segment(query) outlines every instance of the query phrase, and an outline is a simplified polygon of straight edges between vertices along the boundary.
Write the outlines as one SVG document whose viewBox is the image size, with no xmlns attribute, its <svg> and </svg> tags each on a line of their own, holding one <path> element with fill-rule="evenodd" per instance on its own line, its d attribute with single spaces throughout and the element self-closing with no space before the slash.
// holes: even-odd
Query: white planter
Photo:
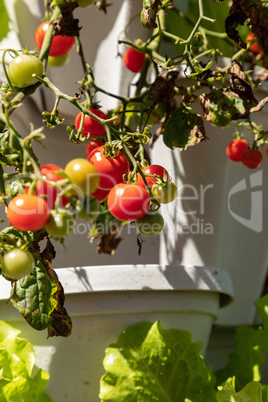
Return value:
<svg viewBox="0 0 268 402">
<path fill-rule="evenodd" d="M 171 150 L 164 145 L 160 137 L 151 152 L 152 163 L 165 165 L 179 189 L 179 197 L 172 203 L 161 207 L 166 223 L 165 231 L 161 234 L 160 249 L 160 264 L 191 265 L 211 266 L 218 267 L 229 272 L 232 278 L 234 289 L 234 303 L 220 312 L 217 324 L 227 326 L 250 325 L 254 324 L 255 314 L 254 301 L 261 295 L 267 273 L 268 259 L 267 239 L 268 235 L 268 227 L 267 223 L 268 213 L 267 160 L 264 149 L 262 149 L 264 156 L 262 165 L 257 170 L 250 170 L 241 163 L 232 162 L 226 155 L 226 146 L 233 138 L 233 130 L 222 129 L 206 124 L 206 131 L 209 140 L 190 148 L 185 151 Z M 257 114 L 256 122 L 265 124 L 268 118 L 266 110 Z M 248 139 L 250 144 L 254 141 L 251 135 Z"/>
<path fill-rule="evenodd" d="M 85 402 L 94 402 L 98 402 L 99 381 L 104 372 L 102 364 L 105 348 L 115 341 L 121 332 L 128 326 L 141 321 L 160 322 L 163 328 L 177 328 L 190 331 L 194 341 L 203 341 L 202 353 L 205 354 L 213 322 L 217 318 L 220 308 L 231 302 L 233 294 L 229 273 L 209 267 L 142 265 L 109 266 L 89 267 L 56 270 L 66 294 L 66 308 L 73 320 L 73 332 L 69 338 L 47 338 L 46 331 L 38 332 L 32 329 L 7 300 L 9 292 L 9 284 L 1 278 L 0 285 L 0 314 L 1 318 L 22 331 L 21 335 L 33 344 L 37 359 L 37 366 L 47 370 L 51 376 L 47 391 L 54 401 Z"/>
</svg>

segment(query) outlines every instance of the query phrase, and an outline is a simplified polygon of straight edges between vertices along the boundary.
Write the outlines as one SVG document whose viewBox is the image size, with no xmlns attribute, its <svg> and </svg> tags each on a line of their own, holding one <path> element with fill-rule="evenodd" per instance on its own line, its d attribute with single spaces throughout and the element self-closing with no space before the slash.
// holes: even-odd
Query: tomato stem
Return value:
<svg viewBox="0 0 268 402">
<path fill-rule="evenodd" d="M 55 6 L 53 13 L 50 19 L 50 24 L 46 32 L 42 45 L 39 56 L 40 60 L 43 61 L 44 67 L 46 69 L 49 52 L 53 37 L 53 30 L 54 32 L 53 21 L 54 21 L 58 18 L 61 13 L 61 10 L 59 6 Z"/>
</svg>

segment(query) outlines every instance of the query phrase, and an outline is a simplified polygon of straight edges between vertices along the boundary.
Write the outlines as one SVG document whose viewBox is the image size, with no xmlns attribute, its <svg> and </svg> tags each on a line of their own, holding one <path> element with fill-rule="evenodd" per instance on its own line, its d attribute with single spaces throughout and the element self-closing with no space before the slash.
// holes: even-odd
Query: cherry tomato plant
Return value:
<svg viewBox="0 0 268 402">
<path fill-rule="evenodd" d="M 145 0 L 141 3 L 140 22 L 144 30 L 146 39 L 132 38 L 129 29 L 135 18 L 126 21 L 126 28 L 115 44 L 127 74 L 131 76 L 125 95 L 109 92 L 95 81 L 94 72 L 85 58 L 84 48 L 88 45 L 81 42 L 79 20 L 73 16 L 76 7 L 83 7 L 85 13 L 96 12 L 93 0 L 45 0 L 45 16 L 37 28 L 34 39 L 38 49 L 6 49 L 3 53 L 2 63 L 6 79 L 0 88 L 0 192 L 10 226 L 0 232 L 1 273 L 8 279 L 35 282 L 36 291 L 48 295 L 43 329 L 48 327 L 51 337 L 58 331 L 51 323 L 51 314 L 58 314 L 64 325 L 59 335 L 68 336 L 71 330 L 70 318 L 64 313 L 59 302 L 62 290 L 51 267 L 53 239 L 63 241 L 71 232 L 75 219 L 84 219 L 92 224 L 91 237 L 99 239 L 98 251 L 107 252 L 101 245 L 105 236 L 117 236 L 117 228 L 134 221 L 138 236 L 158 235 L 165 226 L 160 207 L 175 200 L 178 192 L 175 181 L 162 163 L 151 165 L 148 150 L 161 135 L 167 147 L 185 152 L 189 148 L 207 140 L 206 125 L 233 128 L 234 138 L 223 152 L 233 161 L 239 161 L 251 170 L 257 168 L 262 160 L 262 147 L 268 143 L 268 132 L 254 121 L 254 117 L 268 102 L 267 98 L 258 101 L 255 96 L 256 89 L 267 74 L 254 74 L 256 65 L 267 70 L 267 23 L 260 3 L 257 14 L 244 8 L 237 18 L 234 5 L 230 6 L 225 2 L 217 5 L 226 15 L 225 24 L 218 25 L 212 13 L 221 14 L 212 3 L 204 10 L 205 0 L 199 0 L 190 18 L 170 0 Z M 73 144 L 86 143 L 84 158 L 73 158 L 64 167 L 47 163 L 42 166 L 32 144 L 46 140 L 42 130 L 45 125 L 56 132 L 63 120 L 58 107 L 63 102 L 69 102 L 76 111 L 74 121 L 68 120 L 66 133 Z M 12 116 L 27 97 L 35 92 L 39 87 L 47 89 L 55 100 L 53 110 L 43 110 L 43 126 L 38 128 L 32 126 L 28 135 L 24 138 L 13 122 Z M 70 51 L 81 65 L 81 77 L 70 77 L 77 85 L 76 95 L 66 93 L 65 88 L 58 88 L 49 75 L 49 66 L 60 68 L 69 60 Z M 254 34 L 262 52 L 255 53 L 249 38 L 242 40 L 236 26 L 245 22 Z M 112 110 L 96 101 L 97 92 L 117 100 L 117 106 Z M 109 13 L 106 0 L 95 2 L 99 12 Z M 218 66 L 217 61 L 220 55 L 230 57 L 230 64 L 225 67 Z M 15 269 L 11 256 L 21 253 L 24 262 Z M 44 252 L 40 253 L 39 242 L 45 238 L 48 242 Z M 183 76 L 187 78 L 186 86 L 180 86 L 177 79 Z M 33 327 L 38 326 L 34 318 L 26 316 Z M 202 114 L 194 109 L 198 101 Z M 244 132 L 250 135 L 244 141 Z M 13 59 L 8 64 L 8 54 Z M 250 67 L 244 71 L 243 65 Z"/>
</svg>

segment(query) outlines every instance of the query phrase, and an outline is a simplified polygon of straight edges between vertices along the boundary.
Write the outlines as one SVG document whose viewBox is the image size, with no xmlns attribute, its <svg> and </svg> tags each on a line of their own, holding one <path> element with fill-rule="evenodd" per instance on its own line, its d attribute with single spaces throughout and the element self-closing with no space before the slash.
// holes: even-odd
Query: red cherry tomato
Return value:
<svg viewBox="0 0 268 402">
<path fill-rule="evenodd" d="M 101 203 L 107 198 L 107 197 L 110 191 L 110 188 L 109 190 L 105 190 L 105 189 L 98 188 L 93 194 L 92 192 L 92 196 L 96 198 L 100 204 Z"/>
<path fill-rule="evenodd" d="M 75 43 L 75 38 L 70 36 L 69 36 L 58 35 L 53 37 L 49 53 L 49 57 L 50 56 L 56 57 L 64 55 L 70 51 L 73 47 Z M 42 46 L 44 38 L 50 24 L 50 21 L 46 21 L 37 27 L 34 38 L 37 47 L 40 51 Z"/>
<path fill-rule="evenodd" d="M 94 138 L 100 136 L 105 133 L 105 128 L 98 122 L 88 115 L 86 115 L 84 121 L 82 133 L 82 136 L 88 136 L 88 135 L 92 138 Z M 90 111 L 98 117 L 106 120 L 108 117 L 101 110 L 97 109 L 89 109 Z M 82 115 L 81 111 L 76 117 L 75 122 L 75 126 L 78 131 L 78 127 L 79 128 L 82 116 Z"/>
<path fill-rule="evenodd" d="M 7 207 L 7 217 L 11 225 L 20 230 L 25 231 L 36 231 L 42 229 L 48 221 L 50 216 L 50 211 L 46 200 L 40 197 L 34 195 L 26 194 L 20 194 L 22 195 L 15 196 L 9 203 Z"/>
<path fill-rule="evenodd" d="M 116 218 L 120 220 L 127 221 L 135 221 L 142 218 L 149 210 L 150 202 L 150 198 L 148 193 L 143 187 L 134 184 L 130 184 L 120 183 L 113 187 L 109 192 L 107 202 L 108 208 L 111 214 Z"/>
<path fill-rule="evenodd" d="M 93 164 L 99 174 L 100 178 L 98 189 L 105 190 L 109 190 L 118 183 L 123 182 L 123 175 L 129 172 L 129 164 L 127 159 L 120 150 L 118 156 L 111 158 L 104 156 L 104 146 L 99 146 L 101 147 L 96 148 L 88 155 L 87 160 Z"/>
<path fill-rule="evenodd" d="M 150 165 L 142 170 L 144 174 L 148 174 L 153 175 L 155 174 L 161 176 L 163 179 L 166 172 L 166 180 L 169 180 L 170 178 L 168 173 L 166 169 L 163 167 L 159 165 Z M 146 177 L 146 181 L 148 184 L 151 189 L 153 185 L 157 180 L 157 178 L 155 177 Z M 138 179 L 137 184 L 145 188 L 146 187 L 143 179 L 142 178 L 140 174 L 138 174 Z"/>
<path fill-rule="evenodd" d="M 56 182 L 61 180 L 65 178 L 61 175 L 56 173 L 64 172 L 63 171 L 63 170 L 60 166 L 53 164 L 45 164 L 41 166 L 40 166 L 39 170 L 43 177 L 50 181 Z M 50 192 L 48 193 L 45 192 L 44 194 L 50 194 L 52 199 L 54 198 L 54 201 L 55 202 L 57 194 L 57 190 L 55 189 L 51 186 L 47 184 L 48 188 Z M 60 202 L 60 206 L 63 207 L 67 205 L 70 201 L 66 196 L 61 196 Z M 54 191 L 55 190 L 56 190 L 55 197 L 53 197 L 53 191 L 49 188 L 52 187 Z M 34 193 L 40 196 L 42 193 L 39 191 Z M 49 202 L 49 207 L 52 209 L 54 209 L 54 203 L 52 208 L 51 207 Z"/>
<path fill-rule="evenodd" d="M 251 30 L 246 37 L 246 42 L 247 44 L 252 42 L 254 40 L 256 41 L 254 42 L 250 45 L 249 50 L 250 50 L 254 53 L 259 53 L 263 51 L 259 46 L 255 36 L 253 32 Z"/>
<path fill-rule="evenodd" d="M 86 154 L 88 155 L 96 148 L 105 144 L 104 143 L 103 141 L 95 140 L 91 140 L 87 143 L 86 148 Z"/>
<path fill-rule="evenodd" d="M 242 155 L 244 151 L 248 149 L 248 144 L 246 140 L 240 139 L 233 139 L 228 145 L 226 149 L 226 153 L 229 158 L 233 161 L 240 162 L 242 159 Z"/>
<path fill-rule="evenodd" d="M 266 147 L 266 150 L 265 150 L 268 157 L 268 144 Z"/>
<path fill-rule="evenodd" d="M 131 71 L 135 73 L 137 73 L 141 71 L 144 61 L 145 57 L 145 53 L 142 53 L 132 47 L 129 47 L 124 54 L 123 59 L 125 66 Z"/>
<path fill-rule="evenodd" d="M 248 149 L 242 153 L 242 163 L 250 169 L 256 169 L 262 163 L 263 157 L 262 153 L 259 150 L 255 149 Z"/>
</svg>

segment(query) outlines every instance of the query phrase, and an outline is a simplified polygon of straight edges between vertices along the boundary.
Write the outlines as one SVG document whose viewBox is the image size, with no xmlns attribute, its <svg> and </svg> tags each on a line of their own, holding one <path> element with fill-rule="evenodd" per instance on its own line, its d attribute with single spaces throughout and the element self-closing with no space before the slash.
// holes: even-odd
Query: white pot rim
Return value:
<svg viewBox="0 0 268 402">
<path fill-rule="evenodd" d="M 224 307 L 232 302 L 234 295 L 230 274 L 225 271 L 217 268 L 202 266 L 149 265 L 127 265 L 85 266 L 81 267 L 59 268 L 55 270 L 64 289 L 65 294 L 71 294 L 97 292 L 130 291 L 168 291 L 172 290 L 177 291 L 205 291 L 219 293 L 220 297 L 220 307 Z M 0 278 L 0 300 L 4 300 L 9 298 L 10 288 L 10 284 L 2 278 Z"/>
</svg>

